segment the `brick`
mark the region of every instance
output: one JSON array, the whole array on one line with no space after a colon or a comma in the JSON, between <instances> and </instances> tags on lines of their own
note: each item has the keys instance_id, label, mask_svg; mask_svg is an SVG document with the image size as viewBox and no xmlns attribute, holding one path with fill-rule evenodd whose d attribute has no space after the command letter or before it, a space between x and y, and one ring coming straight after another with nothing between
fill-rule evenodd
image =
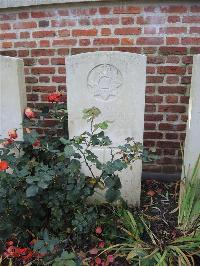
<instances>
[{"instance_id":1,"label":"brick","mask_svg":"<svg viewBox=\"0 0 200 266\"><path fill-rule=\"evenodd\" d=\"M166 44L169 45L178 45L180 42L178 37L166 37Z\"/></svg>"},{"instance_id":2,"label":"brick","mask_svg":"<svg viewBox=\"0 0 200 266\"><path fill-rule=\"evenodd\" d=\"M155 147L155 141L145 140L144 142L144 146L147 147Z\"/></svg>"},{"instance_id":3,"label":"brick","mask_svg":"<svg viewBox=\"0 0 200 266\"><path fill-rule=\"evenodd\" d=\"M111 8L107 7L99 7L99 13L102 15L106 15L110 13L111 12Z\"/></svg>"},{"instance_id":4,"label":"brick","mask_svg":"<svg viewBox=\"0 0 200 266\"><path fill-rule=\"evenodd\" d=\"M168 140L174 139L178 139L178 134L176 133L166 133L165 138Z\"/></svg>"},{"instance_id":5,"label":"brick","mask_svg":"<svg viewBox=\"0 0 200 266\"><path fill-rule=\"evenodd\" d=\"M178 64L180 61L180 57L176 55L168 55L166 59L166 63L168 64L169 63L174 64Z\"/></svg>"},{"instance_id":6,"label":"brick","mask_svg":"<svg viewBox=\"0 0 200 266\"><path fill-rule=\"evenodd\" d=\"M139 14L141 12L141 8L137 6L122 6L118 7L114 7L113 12L115 14Z\"/></svg>"},{"instance_id":7,"label":"brick","mask_svg":"<svg viewBox=\"0 0 200 266\"><path fill-rule=\"evenodd\" d=\"M24 65L27 66L32 66L36 64L36 60L33 58L24 58L23 62L24 60Z\"/></svg>"},{"instance_id":8,"label":"brick","mask_svg":"<svg viewBox=\"0 0 200 266\"><path fill-rule=\"evenodd\" d=\"M47 93L51 93L56 92L56 87L54 86L33 86L32 89L33 92Z\"/></svg>"},{"instance_id":9,"label":"brick","mask_svg":"<svg viewBox=\"0 0 200 266\"><path fill-rule=\"evenodd\" d=\"M187 28L185 27L161 27L163 28L159 28L159 33L172 34L180 34L187 33Z\"/></svg>"},{"instance_id":10,"label":"brick","mask_svg":"<svg viewBox=\"0 0 200 266\"><path fill-rule=\"evenodd\" d=\"M156 124L154 123L144 123L144 130L155 130L156 126Z\"/></svg>"},{"instance_id":11,"label":"brick","mask_svg":"<svg viewBox=\"0 0 200 266\"><path fill-rule=\"evenodd\" d=\"M65 67L59 67L58 69L58 73L61 74L66 74L66 70Z\"/></svg>"},{"instance_id":12,"label":"brick","mask_svg":"<svg viewBox=\"0 0 200 266\"><path fill-rule=\"evenodd\" d=\"M184 16L182 20L183 23L200 23L200 16L199 15L197 16Z\"/></svg>"},{"instance_id":13,"label":"brick","mask_svg":"<svg viewBox=\"0 0 200 266\"><path fill-rule=\"evenodd\" d=\"M90 44L90 39L80 39L79 42L79 46L89 46Z\"/></svg>"},{"instance_id":14,"label":"brick","mask_svg":"<svg viewBox=\"0 0 200 266\"><path fill-rule=\"evenodd\" d=\"M182 77L181 78L181 84L191 84L191 76L184 76Z\"/></svg>"},{"instance_id":15,"label":"brick","mask_svg":"<svg viewBox=\"0 0 200 266\"><path fill-rule=\"evenodd\" d=\"M21 57L25 57L29 56L29 51L27 50L19 50L18 52L18 56Z\"/></svg>"},{"instance_id":16,"label":"brick","mask_svg":"<svg viewBox=\"0 0 200 266\"><path fill-rule=\"evenodd\" d=\"M138 23L136 24L143 25L147 25L147 24L151 25L164 24L166 19L165 18L164 16L150 16L144 17L140 16L142 17L138 17L136 22Z\"/></svg>"},{"instance_id":17,"label":"brick","mask_svg":"<svg viewBox=\"0 0 200 266\"><path fill-rule=\"evenodd\" d=\"M45 20L41 20L40 22L39 20L38 26L41 27L48 27L49 25L49 21Z\"/></svg>"},{"instance_id":18,"label":"brick","mask_svg":"<svg viewBox=\"0 0 200 266\"><path fill-rule=\"evenodd\" d=\"M1 23L0 26L0 30L7 30L11 29L11 27L10 23Z\"/></svg>"},{"instance_id":19,"label":"brick","mask_svg":"<svg viewBox=\"0 0 200 266\"><path fill-rule=\"evenodd\" d=\"M91 24L91 22L89 18L83 18L78 20L78 24L82 26L87 26Z\"/></svg>"},{"instance_id":20,"label":"brick","mask_svg":"<svg viewBox=\"0 0 200 266\"><path fill-rule=\"evenodd\" d=\"M160 123L159 126L159 130L163 130L166 131L164 130L171 131L182 131L186 129L186 124L176 124L164 123Z\"/></svg>"},{"instance_id":21,"label":"brick","mask_svg":"<svg viewBox=\"0 0 200 266\"><path fill-rule=\"evenodd\" d=\"M147 63L150 64L163 64L164 62L164 58L161 56L148 55L147 58Z\"/></svg>"},{"instance_id":22,"label":"brick","mask_svg":"<svg viewBox=\"0 0 200 266\"><path fill-rule=\"evenodd\" d=\"M28 76L30 77L25 77L25 82L28 83L32 84L37 83L38 83L38 79L36 77Z\"/></svg>"},{"instance_id":23,"label":"brick","mask_svg":"<svg viewBox=\"0 0 200 266\"><path fill-rule=\"evenodd\" d=\"M66 83L66 76L53 76L52 78L52 82L59 83Z\"/></svg>"},{"instance_id":24,"label":"brick","mask_svg":"<svg viewBox=\"0 0 200 266\"><path fill-rule=\"evenodd\" d=\"M0 21L11 20L16 20L17 16L17 14L15 13L9 13L11 14L7 13L3 13L1 14L0 15Z\"/></svg>"},{"instance_id":25,"label":"brick","mask_svg":"<svg viewBox=\"0 0 200 266\"><path fill-rule=\"evenodd\" d=\"M136 44L139 45L162 45L164 42L164 38L162 37L138 37L136 41Z\"/></svg>"},{"instance_id":26,"label":"brick","mask_svg":"<svg viewBox=\"0 0 200 266\"><path fill-rule=\"evenodd\" d=\"M177 113L182 113L186 112L186 108L185 106L177 105L160 105L158 108L158 112L162 112Z\"/></svg>"},{"instance_id":27,"label":"brick","mask_svg":"<svg viewBox=\"0 0 200 266\"><path fill-rule=\"evenodd\" d=\"M42 83L49 83L50 81L50 77L46 76L41 76L43 77L39 77L39 82Z\"/></svg>"},{"instance_id":28,"label":"brick","mask_svg":"<svg viewBox=\"0 0 200 266\"><path fill-rule=\"evenodd\" d=\"M122 17L121 20L122 25L129 25L134 24L134 17Z\"/></svg>"},{"instance_id":29,"label":"brick","mask_svg":"<svg viewBox=\"0 0 200 266\"><path fill-rule=\"evenodd\" d=\"M103 36L107 36L111 35L111 29L109 28L102 28L101 31L101 35Z\"/></svg>"},{"instance_id":30,"label":"brick","mask_svg":"<svg viewBox=\"0 0 200 266\"><path fill-rule=\"evenodd\" d=\"M187 89L187 87L183 86L159 86L158 88L158 92L161 94L185 94Z\"/></svg>"},{"instance_id":31,"label":"brick","mask_svg":"<svg viewBox=\"0 0 200 266\"><path fill-rule=\"evenodd\" d=\"M119 39L115 38L96 38L95 40L94 38L93 44L96 45L118 45L119 43Z\"/></svg>"},{"instance_id":32,"label":"brick","mask_svg":"<svg viewBox=\"0 0 200 266\"><path fill-rule=\"evenodd\" d=\"M200 38L198 37L185 37L181 38L181 43L184 45L191 45L189 44L194 45L200 45Z\"/></svg>"},{"instance_id":33,"label":"brick","mask_svg":"<svg viewBox=\"0 0 200 266\"><path fill-rule=\"evenodd\" d=\"M181 96L180 99L180 103L187 104L189 104L189 96Z\"/></svg>"},{"instance_id":34,"label":"brick","mask_svg":"<svg viewBox=\"0 0 200 266\"><path fill-rule=\"evenodd\" d=\"M92 24L95 26L106 25L115 25L119 24L119 18L117 17L115 18L97 18L92 20Z\"/></svg>"},{"instance_id":35,"label":"brick","mask_svg":"<svg viewBox=\"0 0 200 266\"><path fill-rule=\"evenodd\" d=\"M52 37L56 36L56 32L54 31L36 31L38 32L33 32L32 35L33 38L41 38Z\"/></svg>"},{"instance_id":36,"label":"brick","mask_svg":"<svg viewBox=\"0 0 200 266\"><path fill-rule=\"evenodd\" d=\"M42 65L48 65L49 63L49 59L47 58L40 58L38 61L39 64Z\"/></svg>"},{"instance_id":37,"label":"brick","mask_svg":"<svg viewBox=\"0 0 200 266\"><path fill-rule=\"evenodd\" d=\"M35 48L37 45L35 41L29 41L31 42L25 41L21 42L15 42L14 45L15 48L25 47L26 48Z\"/></svg>"},{"instance_id":38,"label":"brick","mask_svg":"<svg viewBox=\"0 0 200 266\"><path fill-rule=\"evenodd\" d=\"M155 34L156 32L156 27L152 26L145 26L144 29L144 34Z\"/></svg>"},{"instance_id":39,"label":"brick","mask_svg":"<svg viewBox=\"0 0 200 266\"><path fill-rule=\"evenodd\" d=\"M55 68L53 67L34 67L31 69L31 73L34 74L54 74L55 72Z\"/></svg>"},{"instance_id":40,"label":"brick","mask_svg":"<svg viewBox=\"0 0 200 266\"><path fill-rule=\"evenodd\" d=\"M38 99L38 95L34 94L27 94L27 101L38 101L39 97Z\"/></svg>"},{"instance_id":41,"label":"brick","mask_svg":"<svg viewBox=\"0 0 200 266\"><path fill-rule=\"evenodd\" d=\"M39 43L41 48L50 47L50 41L48 40L41 40Z\"/></svg>"},{"instance_id":42,"label":"brick","mask_svg":"<svg viewBox=\"0 0 200 266\"><path fill-rule=\"evenodd\" d=\"M64 29L63 30L59 30L58 33L59 37L66 37L70 36L70 30Z\"/></svg>"},{"instance_id":43,"label":"brick","mask_svg":"<svg viewBox=\"0 0 200 266\"><path fill-rule=\"evenodd\" d=\"M11 42L2 42L1 44L1 48L5 49L12 48L13 47L13 43Z\"/></svg>"},{"instance_id":44,"label":"brick","mask_svg":"<svg viewBox=\"0 0 200 266\"><path fill-rule=\"evenodd\" d=\"M20 32L20 38L22 39L26 39L30 38L30 33L28 32Z\"/></svg>"},{"instance_id":45,"label":"brick","mask_svg":"<svg viewBox=\"0 0 200 266\"><path fill-rule=\"evenodd\" d=\"M181 75L185 74L186 70L186 68L185 67L177 66L158 66L158 69L157 70L159 74L174 74Z\"/></svg>"},{"instance_id":46,"label":"brick","mask_svg":"<svg viewBox=\"0 0 200 266\"><path fill-rule=\"evenodd\" d=\"M64 10L64 8L62 9L57 11L60 16L68 16L69 14L69 10L65 8Z\"/></svg>"},{"instance_id":47,"label":"brick","mask_svg":"<svg viewBox=\"0 0 200 266\"><path fill-rule=\"evenodd\" d=\"M1 33L0 36L0 40L12 39L16 39L16 33Z\"/></svg>"},{"instance_id":48,"label":"brick","mask_svg":"<svg viewBox=\"0 0 200 266\"><path fill-rule=\"evenodd\" d=\"M80 8L70 9L70 13L73 15L78 17L79 16L86 16L95 15L97 12L97 8L81 8L83 7Z\"/></svg>"},{"instance_id":49,"label":"brick","mask_svg":"<svg viewBox=\"0 0 200 266\"><path fill-rule=\"evenodd\" d=\"M181 121L186 122L187 122L188 118L188 116L184 114L185 115L181 115Z\"/></svg>"},{"instance_id":50,"label":"brick","mask_svg":"<svg viewBox=\"0 0 200 266\"><path fill-rule=\"evenodd\" d=\"M181 21L180 16L168 16L168 20L167 18L168 23L176 23Z\"/></svg>"},{"instance_id":51,"label":"brick","mask_svg":"<svg viewBox=\"0 0 200 266\"><path fill-rule=\"evenodd\" d=\"M163 152L164 155L175 155L175 150L173 149L164 149Z\"/></svg>"},{"instance_id":52,"label":"brick","mask_svg":"<svg viewBox=\"0 0 200 266\"><path fill-rule=\"evenodd\" d=\"M142 48L143 52L143 53L148 54L155 54L157 51L158 50L154 47L147 47L149 46L145 47Z\"/></svg>"},{"instance_id":53,"label":"brick","mask_svg":"<svg viewBox=\"0 0 200 266\"><path fill-rule=\"evenodd\" d=\"M29 12L20 12L18 15L19 19L28 19L29 17Z\"/></svg>"},{"instance_id":54,"label":"brick","mask_svg":"<svg viewBox=\"0 0 200 266\"><path fill-rule=\"evenodd\" d=\"M73 55L82 53L91 52L97 51L97 48L92 48L94 47L90 48L84 48L86 47L82 48L71 48L71 54Z\"/></svg>"},{"instance_id":55,"label":"brick","mask_svg":"<svg viewBox=\"0 0 200 266\"><path fill-rule=\"evenodd\" d=\"M166 116L166 120L169 121L177 121L178 119L178 115L174 114L167 114Z\"/></svg>"},{"instance_id":56,"label":"brick","mask_svg":"<svg viewBox=\"0 0 200 266\"><path fill-rule=\"evenodd\" d=\"M13 28L16 29L28 29L35 28L37 27L37 23L33 21L29 21L25 22L18 22L13 25Z\"/></svg>"},{"instance_id":57,"label":"brick","mask_svg":"<svg viewBox=\"0 0 200 266\"><path fill-rule=\"evenodd\" d=\"M97 29L74 29L76 30L72 30L72 36L96 36L97 34Z\"/></svg>"},{"instance_id":58,"label":"brick","mask_svg":"<svg viewBox=\"0 0 200 266\"><path fill-rule=\"evenodd\" d=\"M163 134L160 132L144 132L144 139L162 139L163 138Z\"/></svg>"},{"instance_id":59,"label":"brick","mask_svg":"<svg viewBox=\"0 0 200 266\"><path fill-rule=\"evenodd\" d=\"M146 80L148 84L149 83L162 83L164 79L164 77L160 76L147 76Z\"/></svg>"},{"instance_id":60,"label":"brick","mask_svg":"<svg viewBox=\"0 0 200 266\"><path fill-rule=\"evenodd\" d=\"M187 48L185 47L175 47L171 46L171 47L162 46L160 47L159 48L159 53L163 55L183 55L187 54Z\"/></svg>"},{"instance_id":61,"label":"brick","mask_svg":"<svg viewBox=\"0 0 200 266\"><path fill-rule=\"evenodd\" d=\"M76 20L68 19L62 19L60 20L55 20L51 21L51 26L54 27L66 27L71 26L71 27L76 25Z\"/></svg>"},{"instance_id":62,"label":"brick","mask_svg":"<svg viewBox=\"0 0 200 266\"><path fill-rule=\"evenodd\" d=\"M71 46L76 45L77 41L77 39L59 39L61 40L55 39L57 40L53 40L52 46Z\"/></svg>"},{"instance_id":63,"label":"brick","mask_svg":"<svg viewBox=\"0 0 200 266\"><path fill-rule=\"evenodd\" d=\"M61 48L57 50L58 55L63 55L61 56L65 55L68 55L69 53L69 49L67 48Z\"/></svg>"},{"instance_id":64,"label":"brick","mask_svg":"<svg viewBox=\"0 0 200 266\"><path fill-rule=\"evenodd\" d=\"M169 95L165 97L166 103L177 103L178 101L178 96L173 95Z\"/></svg>"},{"instance_id":65,"label":"brick","mask_svg":"<svg viewBox=\"0 0 200 266\"><path fill-rule=\"evenodd\" d=\"M189 33L191 34L196 33L200 34L200 27L190 27L190 29Z\"/></svg>"},{"instance_id":66,"label":"brick","mask_svg":"<svg viewBox=\"0 0 200 266\"><path fill-rule=\"evenodd\" d=\"M179 82L179 77L177 76L167 76L166 79L166 83L169 84L178 84Z\"/></svg>"},{"instance_id":67,"label":"brick","mask_svg":"<svg viewBox=\"0 0 200 266\"><path fill-rule=\"evenodd\" d=\"M164 13L186 13L187 11L187 7L183 5L172 5L170 6L162 6L160 7L160 11Z\"/></svg>"},{"instance_id":68,"label":"brick","mask_svg":"<svg viewBox=\"0 0 200 266\"><path fill-rule=\"evenodd\" d=\"M50 17L54 16L54 11L35 11L31 12L31 17L34 18L39 18Z\"/></svg>"},{"instance_id":69,"label":"brick","mask_svg":"<svg viewBox=\"0 0 200 266\"><path fill-rule=\"evenodd\" d=\"M193 5L192 7L191 5L190 11L196 13L196 12L200 12L200 5Z\"/></svg>"},{"instance_id":70,"label":"brick","mask_svg":"<svg viewBox=\"0 0 200 266\"><path fill-rule=\"evenodd\" d=\"M135 27L127 27L125 28L117 28L114 30L114 34L117 35L139 35L141 32L141 28Z\"/></svg>"},{"instance_id":71,"label":"brick","mask_svg":"<svg viewBox=\"0 0 200 266\"><path fill-rule=\"evenodd\" d=\"M161 114L145 114L144 119L146 121L162 121L163 119L163 115Z\"/></svg>"},{"instance_id":72,"label":"brick","mask_svg":"<svg viewBox=\"0 0 200 266\"><path fill-rule=\"evenodd\" d=\"M128 52L133 53L141 53L141 48L139 47L129 47L124 46L120 47L114 47L113 50L116 51Z\"/></svg>"},{"instance_id":73,"label":"brick","mask_svg":"<svg viewBox=\"0 0 200 266\"><path fill-rule=\"evenodd\" d=\"M145 93L148 94L154 94L155 92L155 86L146 86Z\"/></svg>"},{"instance_id":74,"label":"brick","mask_svg":"<svg viewBox=\"0 0 200 266\"><path fill-rule=\"evenodd\" d=\"M31 52L31 56L34 56L32 57L37 56L35 57L40 56L53 56L55 52L55 50L51 49L33 49Z\"/></svg>"},{"instance_id":75,"label":"brick","mask_svg":"<svg viewBox=\"0 0 200 266\"><path fill-rule=\"evenodd\" d=\"M154 74L156 69L156 68L151 66L147 66L146 71L147 74Z\"/></svg>"},{"instance_id":76,"label":"brick","mask_svg":"<svg viewBox=\"0 0 200 266\"><path fill-rule=\"evenodd\" d=\"M134 40L130 38L122 38L121 41L121 45L133 45L134 44Z\"/></svg>"},{"instance_id":77,"label":"brick","mask_svg":"<svg viewBox=\"0 0 200 266\"><path fill-rule=\"evenodd\" d=\"M180 148L180 142L168 141L158 141L157 144L158 147L161 148Z\"/></svg>"},{"instance_id":78,"label":"brick","mask_svg":"<svg viewBox=\"0 0 200 266\"><path fill-rule=\"evenodd\" d=\"M153 95L155 96L146 96L145 98L145 102L148 103L162 103L163 101L163 97L158 95Z\"/></svg>"},{"instance_id":79,"label":"brick","mask_svg":"<svg viewBox=\"0 0 200 266\"><path fill-rule=\"evenodd\" d=\"M191 56L183 56L182 59L182 63L185 64L192 64L193 62L193 57Z\"/></svg>"},{"instance_id":80,"label":"brick","mask_svg":"<svg viewBox=\"0 0 200 266\"><path fill-rule=\"evenodd\" d=\"M200 47L191 47L190 50L190 54L199 54L200 52Z\"/></svg>"},{"instance_id":81,"label":"brick","mask_svg":"<svg viewBox=\"0 0 200 266\"><path fill-rule=\"evenodd\" d=\"M61 57L62 58L52 58L51 60L51 64L54 65L65 65L65 58Z\"/></svg>"},{"instance_id":82,"label":"brick","mask_svg":"<svg viewBox=\"0 0 200 266\"><path fill-rule=\"evenodd\" d=\"M152 105L145 104L145 112L147 113L151 113L156 111L156 105L150 104Z\"/></svg>"}]
</instances>

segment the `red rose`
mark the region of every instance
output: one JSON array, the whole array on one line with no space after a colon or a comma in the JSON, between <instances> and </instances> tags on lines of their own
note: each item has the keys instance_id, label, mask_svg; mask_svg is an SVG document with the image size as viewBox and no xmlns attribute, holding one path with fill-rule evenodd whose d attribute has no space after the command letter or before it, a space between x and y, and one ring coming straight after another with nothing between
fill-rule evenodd
<instances>
[{"instance_id":1,"label":"red rose","mask_svg":"<svg viewBox=\"0 0 200 266\"><path fill-rule=\"evenodd\" d=\"M95 231L97 235L98 234L101 234L102 233L102 229L99 225L99 227L97 227Z\"/></svg>"},{"instance_id":2,"label":"red rose","mask_svg":"<svg viewBox=\"0 0 200 266\"><path fill-rule=\"evenodd\" d=\"M9 168L9 166L7 162L5 161L0 161L0 171L3 171Z\"/></svg>"},{"instance_id":3,"label":"red rose","mask_svg":"<svg viewBox=\"0 0 200 266\"><path fill-rule=\"evenodd\" d=\"M101 262L101 258L97 257L96 256L95 263L98 265L100 265L102 261Z\"/></svg>"},{"instance_id":4,"label":"red rose","mask_svg":"<svg viewBox=\"0 0 200 266\"><path fill-rule=\"evenodd\" d=\"M105 242L101 241L100 243L99 241L99 248L104 248L105 246Z\"/></svg>"},{"instance_id":5,"label":"red rose","mask_svg":"<svg viewBox=\"0 0 200 266\"><path fill-rule=\"evenodd\" d=\"M26 117L30 119L35 117L35 113L33 112L31 108L27 107L28 108L25 108L24 112L26 116Z\"/></svg>"},{"instance_id":6,"label":"red rose","mask_svg":"<svg viewBox=\"0 0 200 266\"><path fill-rule=\"evenodd\" d=\"M34 147L40 147L41 145L40 140L36 140L32 145Z\"/></svg>"},{"instance_id":7,"label":"red rose","mask_svg":"<svg viewBox=\"0 0 200 266\"><path fill-rule=\"evenodd\" d=\"M12 139L16 139L18 137L17 132L17 130L15 129L11 129L13 130L9 130L8 133L9 137Z\"/></svg>"},{"instance_id":8,"label":"red rose","mask_svg":"<svg viewBox=\"0 0 200 266\"><path fill-rule=\"evenodd\" d=\"M57 93L52 93L54 94L50 94L48 97L48 101L53 103L54 102L59 102L62 95L63 94Z\"/></svg>"}]
</instances>

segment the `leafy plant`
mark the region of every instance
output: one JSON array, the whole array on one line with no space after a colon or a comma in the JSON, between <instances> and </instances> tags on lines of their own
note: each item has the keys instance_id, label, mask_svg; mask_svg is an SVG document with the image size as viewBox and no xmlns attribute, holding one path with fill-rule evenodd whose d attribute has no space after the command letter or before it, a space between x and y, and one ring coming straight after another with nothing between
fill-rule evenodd
<instances>
[{"instance_id":1,"label":"leafy plant","mask_svg":"<svg viewBox=\"0 0 200 266\"><path fill-rule=\"evenodd\" d=\"M51 251L55 243L47 240L47 231L51 234L52 241L55 236L61 240L69 241L69 239L77 237L77 242L80 244L85 235L92 231L95 226L96 216L95 209L88 204L87 199L94 194L95 190L100 188L106 191L105 196L108 201L112 202L120 198L120 192L121 184L118 173L132 164L135 160L143 158L143 148L141 144L136 142L132 138L128 138L125 144L118 147L112 147L112 141L106 136L105 131L109 125L109 121L104 121L97 124L95 119L101 114L99 109L94 107L83 110L83 117L90 125L90 132L83 132L80 136L76 136L72 139L68 139L66 131L61 137L57 135L58 131L61 127L66 130L67 112L58 102L58 95L53 95L50 99L53 104L53 109L44 108L41 113L42 118L49 117L55 118L62 123L58 125L46 136L41 136L33 129L28 128L41 126L39 122L34 123L31 118L34 116L30 109L26 110L26 117L23 124L25 129L24 142L17 142L17 131L14 129L8 139L3 141L1 149L0 192L0 239L2 243L9 239L23 243L30 240L39 238L35 247L36 249L44 251ZM111 155L110 160L101 163L99 159L92 150L96 147L103 147L106 146L110 149ZM83 163L89 170L90 175L85 175L82 171ZM98 169L100 175L95 176L94 168ZM39 236L45 232L43 239ZM10 166L9 171L4 171Z\"/></svg>"}]
</instances>

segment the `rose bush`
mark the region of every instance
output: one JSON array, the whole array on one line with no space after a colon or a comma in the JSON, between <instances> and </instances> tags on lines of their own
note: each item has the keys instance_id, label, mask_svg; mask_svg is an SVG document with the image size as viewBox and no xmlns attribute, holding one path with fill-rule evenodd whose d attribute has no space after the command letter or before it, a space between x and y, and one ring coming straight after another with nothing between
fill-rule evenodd
<instances>
[{"instance_id":1,"label":"rose bush","mask_svg":"<svg viewBox=\"0 0 200 266\"><path fill-rule=\"evenodd\" d=\"M24 129L24 142L17 141L17 130L13 129L9 130L7 139L1 141L0 156L0 236L1 244L0 248L2 252L6 250L8 257L12 257L6 245L7 240L17 243L28 243L33 240L37 239L34 246L35 251L30 251L29 247L23 251L26 257L30 259L38 254L55 251L58 243L57 238L63 243L62 248L68 245L72 239L79 247L85 239L89 232L94 231L96 224L96 211L95 206L88 205L87 199L94 194L96 188L100 188L106 190L105 196L108 201L112 202L120 199L120 192L121 184L118 173L129 166L134 160L143 158L147 159L147 154L143 152L142 145L136 142L131 138L127 139L125 144L118 147L118 151L116 154L112 148L112 142L104 131L109 127L107 120L100 123L95 123L96 117L100 115L100 110L94 107L84 110L83 117L91 125L91 132L84 132L79 136L77 136L72 139L67 139L67 111L64 107L64 104L58 103L61 99L61 94L53 94L48 97L49 102L52 103L51 109L44 107L39 114L43 122L37 122L36 115L28 106L25 110ZM112 152L112 158L107 163L101 163L97 157L92 151L92 147L98 147L100 146L109 146ZM41 127L41 123L45 122L46 117L55 119L59 122L47 135L39 135L35 128ZM90 172L89 176L84 175L81 170L81 164L86 164ZM94 166L100 171L100 176L95 176L92 170ZM14 253L19 252L21 255L21 250L14 246ZM100 234L101 228L97 226L95 234ZM63 133L62 137L58 136L58 128Z\"/></svg>"}]
</instances>

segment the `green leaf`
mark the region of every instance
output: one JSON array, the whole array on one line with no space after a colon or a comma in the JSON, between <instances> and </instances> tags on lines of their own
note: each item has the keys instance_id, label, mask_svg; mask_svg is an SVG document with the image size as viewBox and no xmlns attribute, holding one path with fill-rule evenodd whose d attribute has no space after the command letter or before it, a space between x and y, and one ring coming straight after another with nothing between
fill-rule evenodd
<instances>
[{"instance_id":1,"label":"green leaf","mask_svg":"<svg viewBox=\"0 0 200 266\"><path fill-rule=\"evenodd\" d=\"M37 194L39 189L38 186L34 185L31 185L31 186L27 188L26 192L26 196L28 197L32 197L36 195Z\"/></svg>"},{"instance_id":2,"label":"green leaf","mask_svg":"<svg viewBox=\"0 0 200 266\"><path fill-rule=\"evenodd\" d=\"M108 188L105 194L106 200L109 202L113 202L117 200L118 199L119 199L121 192L120 194L120 190L116 190L116 189L109 188L109 190Z\"/></svg>"},{"instance_id":3,"label":"green leaf","mask_svg":"<svg viewBox=\"0 0 200 266\"><path fill-rule=\"evenodd\" d=\"M64 149L64 154L66 158L70 158L71 156L75 155L76 152L75 151L73 147L74 146L66 145Z\"/></svg>"}]
</instances>

